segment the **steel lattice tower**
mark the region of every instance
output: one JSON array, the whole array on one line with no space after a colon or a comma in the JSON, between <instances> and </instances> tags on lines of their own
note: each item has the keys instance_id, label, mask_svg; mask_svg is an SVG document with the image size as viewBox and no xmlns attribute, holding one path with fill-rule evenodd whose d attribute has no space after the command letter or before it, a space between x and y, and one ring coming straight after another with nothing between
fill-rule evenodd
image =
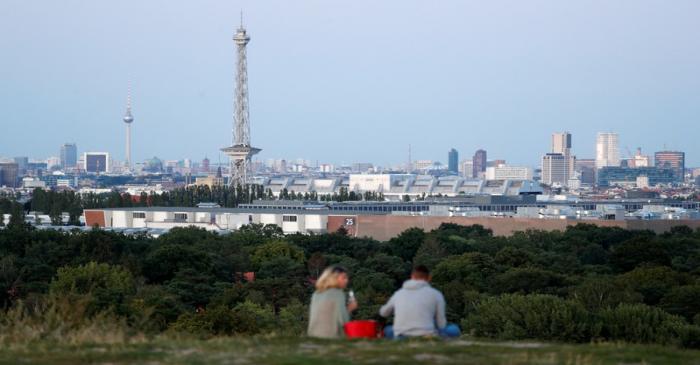
<instances>
[{"instance_id":1,"label":"steel lattice tower","mask_svg":"<svg viewBox=\"0 0 700 365\"><path fill-rule=\"evenodd\" d=\"M230 157L230 173L229 186L244 186L247 182L247 176L250 165L251 157L262 150L251 146L249 112L247 66L246 47L250 40L241 21L241 25L234 36L233 39L237 47L237 66L234 105L233 146L220 149Z\"/></svg>"}]
</instances>

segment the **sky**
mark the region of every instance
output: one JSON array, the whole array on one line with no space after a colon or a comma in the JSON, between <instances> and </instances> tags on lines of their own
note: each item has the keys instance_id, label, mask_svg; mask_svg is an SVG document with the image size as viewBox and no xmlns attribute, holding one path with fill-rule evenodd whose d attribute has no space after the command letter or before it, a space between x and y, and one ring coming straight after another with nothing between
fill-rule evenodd
<instances>
[{"instance_id":1,"label":"sky","mask_svg":"<svg viewBox=\"0 0 700 365\"><path fill-rule=\"evenodd\" d=\"M236 52L231 38L240 22L240 13L252 39L248 47L251 134L252 144L263 149L258 158L299 158L334 164L368 161L385 166L406 162L411 144L413 159L431 159L446 163L448 149L455 147L464 159L480 148L488 150L489 159L505 159L508 163L537 165L542 154L549 152L552 132L569 131L573 136L573 152L580 158L594 158L597 131L619 132L622 157L639 147L650 154L663 148L686 151L687 166L700 166L700 20L700 0L566 0L423 1L407 0L299 1L137 0L104 1L84 0L1 0L0 5L0 156L56 157L62 142L76 142L80 151L108 151L117 159L124 159L125 128L122 120L129 83L133 94L133 159L138 162L154 156L164 159L227 160L218 150L231 143Z\"/></svg>"}]
</instances>

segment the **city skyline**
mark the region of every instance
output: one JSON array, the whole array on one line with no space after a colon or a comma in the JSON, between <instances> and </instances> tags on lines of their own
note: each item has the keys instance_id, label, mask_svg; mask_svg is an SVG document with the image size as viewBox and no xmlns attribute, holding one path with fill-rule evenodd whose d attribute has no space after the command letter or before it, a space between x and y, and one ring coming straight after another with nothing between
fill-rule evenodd
<instances>
[{"instance_id":1,"label":"city skyline","mask_svg":"<svg viewBox=\"0 0 700 365\"><path fill-rule=\"evenodd\" d=\"M700 152L687 131L700 116L698 97L700 48L695 35L699 27L692 16L700 6L693 2L679 2L670 7L658 2L636 2L626 7L603 4L589 7L577 2L564 5L541 3L540 13L515 3L508 11L495 5L451 3L425 5L413 1L380 5L365 3L364 18L340 19L339 12L359 13L358 5L310 3L297 7L282 3L277 7L244 3L227 4L211 1L202 6L158 3L140 4L128 2L107 6L70 2L64 5L46 4L46 14L34 11L29 5L14 1L0 28L9 36L0 41L10 56L0 61L6 82L0 104L5 111L0 156L56 156L56 147L67 141L76 142L82 151L105 151L123 161L123 90L131 78L140 121L134 136L134 161L143 161L152 156L218 160L216 148L229 143L225 137L230 125L234 54L229 41L243 7L247 25L257 37L249 51L255 142L266 147L259 160L291 155L338 164L367 160L387 167L406 161L406 147L411 143L414 158L446 162L445 153L452 146L464 157L481 148L513 164L536 166L553 130L568 130L577 139L571 152L581 158L595 158L595 137L602 130L620 134L619 149L642 147L644 151L678 150L686 152L686 166L700 166ZM127 12L133 16L127 30L108 28ZM445 20L441 26L416 23L420 16ZM386 135L392 138L360 142L363 130L371 137ZM197 32L177 22L189 14ZM43 52L62 53L46 65ZM652 30L641 29L634 24L647 21L655 25ZM586 27L588 19L612 34ZM371 63L356 56L360 52L372 52ZM416 53L415 40L425 43L425 53ZM571 26L556 17L565 14L573 18ZM497 25L512 24L511 30L495 31ZM582 41L575 46L564 41L567 36ZM105 47L103 38L117 41L111 49ZM616 23L624 14L629 30ZM428 100L418 98L424 90L432 91ZM489 14L489 23L472 17ZM51 41L47 46L43 38L49 28ZM349 41L340 50L336 44L340 39ZM520 26L524 35L513 32L513 26ZM526 77L524 71L532 71L537 78ZM291 42L309 36L309 42ZM43 71L31 66L45 63ZM546 54L557 59L547 64ZM423 138L428 126L430 139ZM80 31L94 28L95 34ZM566 37L552 32L563 30ZM152 15L146 23L144 13Z\"/></svg>"}]
</instances>

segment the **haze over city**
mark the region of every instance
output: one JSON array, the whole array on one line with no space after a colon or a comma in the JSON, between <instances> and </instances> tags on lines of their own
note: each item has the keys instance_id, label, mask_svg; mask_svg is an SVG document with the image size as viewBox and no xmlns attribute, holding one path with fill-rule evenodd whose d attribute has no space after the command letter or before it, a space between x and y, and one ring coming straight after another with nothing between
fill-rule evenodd
<instances>
[{"instance_id":1,"label":"haze over city","mask_svg":"<svg viewBox=\"0 0 700 365\"><path fill-rule=\"evenodd\" d=\"M76 142L81 151L108 151L120 160L124 158L123 116L129 83L133 100L133 161L156 157L218 160L219 148L231 143L235 54L231 37L239 23L240 11L252 40L248 48L252 142L264 148L257 159L298 157L330 163L369 161L382 165L404 163L411 143L413 158L446 161L446 151L453 146L468 158L478 148L488 149L489 157L506 159L510 163L538 166L542 154L548 152L552 132L566 130L573 134L572 152L580 158L595 158L595 132L612 131L619 133L621 149L641 147L648 153L665 148L686 151L686 166L700 165L700 146L695 142L700 110L700 29L698 1L651 1L485 2L355 1L351 3L267 1L210 1L188 2L156 1L122 1L109 4L83 1L5 1L0 6L0 63L1 155L8 156L54 157L63 142Z\"/></svg>"}]
</instances>

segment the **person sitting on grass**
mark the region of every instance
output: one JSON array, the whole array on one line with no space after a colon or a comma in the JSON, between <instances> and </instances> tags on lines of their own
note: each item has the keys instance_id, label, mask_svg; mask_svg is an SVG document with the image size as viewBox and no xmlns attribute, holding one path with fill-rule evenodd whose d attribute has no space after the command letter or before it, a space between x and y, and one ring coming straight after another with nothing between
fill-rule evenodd
<instances>
[{"instance_id":1,"label":"person sitting on grass","mask_svg":"<svg viewBox=\"0 0 700 365\"><path fill-rule=\"evenodd\" d=\"M335 339L344 337L344 325L349 321L351 312L355 310L358 306L355 300L348 301L343 290L347 287L349 280L349 276L347 270L339 266L332 266L325 269L315 284L316 289L311 299L308 332L308 336L318 338Z\"/></svg>"},{"instance_id":2,"label":"person sitting on grass","mask_svg":"<svg viewBox=\"0 0 700 365\"><path fill-rule=\"evenodd\" d=\"M401 289L394 293L388 302L380 308L380 315L387 318L394 312L394 326L386 326L384 332L385 338L395 338L425 336L457 337L461 334L459 327L454 324L447 324L445 310L446 305L442 293L429 285L430 275L427 267L421 265L415 267L412 271L410 280L405 281Z\"/></svg>"}]
</instances>

